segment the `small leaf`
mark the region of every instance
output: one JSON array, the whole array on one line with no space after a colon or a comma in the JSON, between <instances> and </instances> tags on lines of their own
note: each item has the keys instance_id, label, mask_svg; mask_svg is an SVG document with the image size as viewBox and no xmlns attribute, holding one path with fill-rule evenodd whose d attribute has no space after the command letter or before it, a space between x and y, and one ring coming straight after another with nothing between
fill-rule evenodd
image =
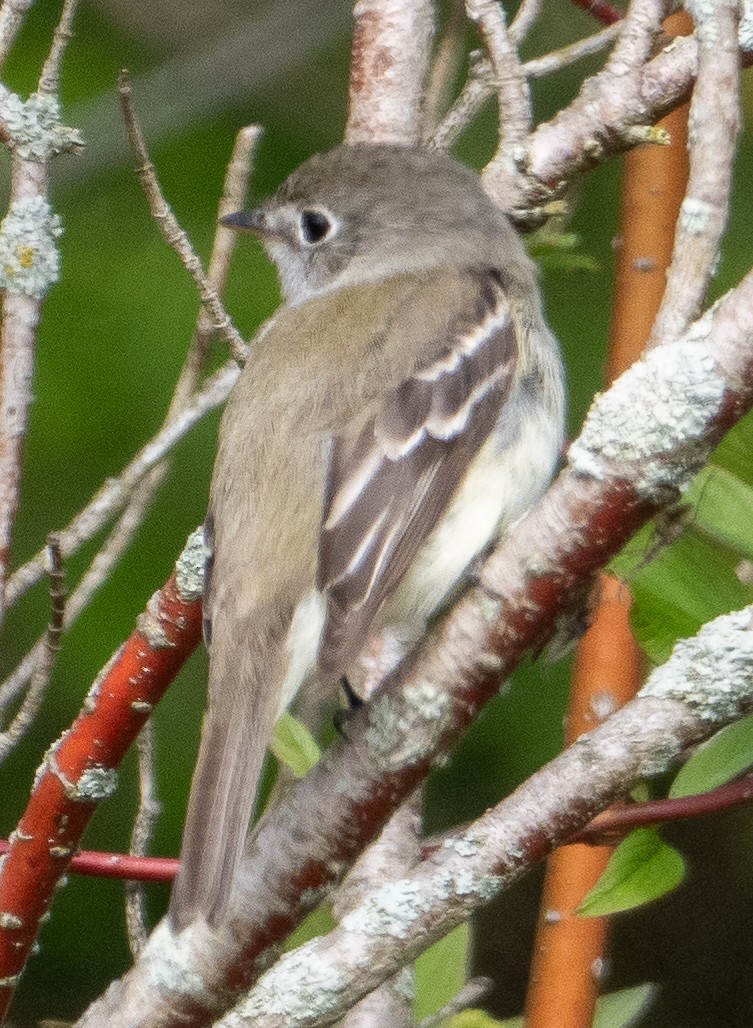
<instances>
[{"instance_id":1,"label":"small leaf","mask_svg":"<svg viewBox=\"0 0 753 1028\"><path fill-rule=\"evenodd\" d=\"M546 229L533 234L528 240L527 247L530 254L542 268L553 270L574 271L572 270L599 271L599 264L592 256L578 249L582 240L577 234L569 232L556 232Z\"/></svg>"},{"instance_id":2,"label":"small leaf","mask_svg":"<svg viewBox=\"0 0 753 1028\"><path fill-rule=\"evenodd\" d=\"M524 1022L522 1016L502 1021L492 1018L488 1013L478 1009L469 1009L458 1014L445 1023L448 1028L523 1028Z\"/></svg>"},{"instance_id":3,"label":"small leaf","mask_svg":"<svg viewBox=\"0 0 753 1028\"><path fill-rule=\"evenodd\" d=\"M302 777L317 764L321 756L321 752L315 740L306 727L289 713L285 712L277 721L269 747L272 753L278 761L288 767L296 777Z\"/></svg>"},{"instance_id":4,"label":"small leaf","mask_svg":"<svg viewBox=\"0 0 753 1028\"><path fill-rule=\"evenodd\" d=\"M427 1017L443 1007L458 994L467 980L470 940L469 926L464 922L419 956L415 964L416 998L415 1008L417 1020Z\"/></svg>"},{"instance_id":5,"label":"small leaf","mask_svg":"<svg viewBox=\"0 0 753 1028\"><path fill-rule=\"evenodd\" d=\"M742 481L753 486L753 463L750 456L753 451L753 414L749 413L737 423L732 430L728 432L714 452L712 459L714 466L718 465L724 468Z\"/></svg>"},{"instance_id":6,"label":"small leaf","mask_svg":"<svg viewBox=\"0 0 753 1028\"><path fill-rule=\"evenodd\" d=\"M577 912L581 916L601 916L627 910L650 902L664 895L676 887L683 881L685 873L685 861L679 852L662 841L655 829L643 828L633 832L625 838L615 851L600 879L583 900Z\"/></svg>"},{"instance_id":7,"label":"small leaf","mask_svg":"<svg viewBox=\"0 0 753 1028\"><path fill-rule=\"evenodd\" d=\"M685 498L685 502L692 504L695 508L692 523L694 529L721 543L745 559L753 560L753 488L731 473L721 467L710 465L699 472Z\"/></svg>"},{"instance_id":8,"label":"small leaf","mask_svg":"<svg viewBox=\"0 0 753 1028\"><path fill-rule=\"evenodd\" d=\"M329 904L325 902L316 907L291 934L285 942L284 947L285 952L293 951L314 938L326 935L335 928L335 921Z\"/></svg>"},{"instance_id":9,"label":"small leaf","mask_svg":"<svg viewBox=\"0 0 753 1028\"><path fill-rule=\"evenodd\" d=\"M657 994L657 987L652 983L645 983L602 996L597 1000L593 1028L629 1028L637 1023L638 1018L647 1013Z\"/></svg>"},{"instance_id":10,"label":"small leaf","mask_svg":"<svg viewBox=\"0 0 753 1028\"><path fill-rule=\"evenodd\" d=\"M753 765L753 717L748 717L723 729L698 748L676 776L669 792L670 798L679 798L709 791L728 782Z\"/></svg>"}]
</instances>

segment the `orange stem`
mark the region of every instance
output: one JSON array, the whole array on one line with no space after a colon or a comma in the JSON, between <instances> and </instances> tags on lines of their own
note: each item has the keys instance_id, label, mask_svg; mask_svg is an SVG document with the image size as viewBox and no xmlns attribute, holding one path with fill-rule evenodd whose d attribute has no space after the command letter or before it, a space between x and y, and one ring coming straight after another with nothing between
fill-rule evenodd
<instances>
[{"instance_id":1,"label":"orange stem","mask_svg":"<svg viewBox=\"0 0 753 1028\"><path fill-rule=\"evenodd\" d=\"M659 306L672 253L675 226L687 179L687 104L668 115L661 124L670 132L671 147L645 146L626 154L622 186L621 229L607 377L609 383L640 356ZM541 917L535 942L526 1007L526 1028L590 1028L593 1022L609 928L606 918L579 918L575 913L584 896L599 879L613 850L609 847L578 844L559 849L549 859L542 898ZM640 680L640 656L629 624L630 596L628 588L610 575L601 574L599 603L591 626L582 639L576 657L565 741L568 745L635 694ZM684 13L667 19L665 30L675 36L693 31L689 18Z\"/></svg>"}]
</instances>

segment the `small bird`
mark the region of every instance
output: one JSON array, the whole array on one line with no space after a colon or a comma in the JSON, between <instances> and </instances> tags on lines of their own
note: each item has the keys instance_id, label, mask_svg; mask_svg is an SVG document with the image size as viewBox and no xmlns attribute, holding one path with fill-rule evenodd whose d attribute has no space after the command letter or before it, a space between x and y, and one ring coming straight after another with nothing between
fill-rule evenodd
<instances>
[{"instance_id":1,"label":"small bird","mask_svg":"<svg viewBox=\"0 0 753 1028\"><path fill-rule=\"evenodd\" d=\"M258 209L226 216L222 223L257 234L277 267L285 303L250 344L248 361L222 418L206 522L205 638L209 654L208 702L169 917L176 932L200 919L217 929L226 917L273 723L301 685L313 676L334 683L351 674L366 643L376 631L392 630L409 646L479 555L542 494L553 473L563 439L564 389L559 349L543 317L535 269L513 227L485 193L476 174L447 155L385 145L353 145L310 158Z\"/></svg>"}]
</instances>

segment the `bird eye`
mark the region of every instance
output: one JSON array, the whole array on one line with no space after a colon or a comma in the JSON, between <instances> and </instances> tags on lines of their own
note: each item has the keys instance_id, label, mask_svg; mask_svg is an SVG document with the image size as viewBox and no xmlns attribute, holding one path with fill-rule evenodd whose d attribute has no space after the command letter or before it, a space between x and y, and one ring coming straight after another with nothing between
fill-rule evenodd
<instances>
[{"instance_id":1,"label":"bird eye","mask_svg":"<svg viewBox=\"0 0 753 1028\"><path fill-rule=\"evenodd\" d=\"M333 226L332 222L325 213L319 210L309 209L301 211L300 222L301 239L306 243L313 245L322 241L329 235L332 230Z\"/></svg>"}]
</instances>

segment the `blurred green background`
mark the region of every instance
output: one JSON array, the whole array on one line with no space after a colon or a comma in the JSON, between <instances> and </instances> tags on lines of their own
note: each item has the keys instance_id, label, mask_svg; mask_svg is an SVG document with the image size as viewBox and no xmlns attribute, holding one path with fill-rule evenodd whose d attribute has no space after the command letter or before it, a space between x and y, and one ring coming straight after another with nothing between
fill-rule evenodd
<instances>
[{"instance_id":1,"label":"blurred green background","mask_svg":"<svg viewBox=\"0 0 753 1028\"><path fill-rule=\"evenodd\" d=\"M336 144L342 136L346 107L351 5L345 0L180 3L175 0L83 2L64 66L62 97L66 123L82 127L88 146L83 156L58 158L53 169L53 202L63 219L63 277L45 302L14 558L18 565L43 545L47 532L66 524L106 477L116 473L161 422L199 311L194 286L152 223L129 160L114 93L118 69L127 65L133 77L135 102L165 193L201 255L208 257L216 208L236 130L252 121L264 127L251 196L263 196L306 156ZM744 811L673 830L694 869L682 891L643 912L616 919L610 988L649 979L663 986L648 1024L688 1028L750 1024L753 1013L753 913L751 819ZM73 719L94 675L128 633L151 593L166 579L187 535L203 519L217 423L217 416L206 419L175 452L169 478L132 549L86 615L67 636L41 716L22 746L0 770L0 836L6 838L20 817L40 755ZM436 775L429 789L427 822L430 830L474 817L560 749L569 667L539 660L518 673L510 693L491 704L450 765ZM129 964L120 883L73 877L61 892L13 1007L14 1024L33 1025L39 1017L71 1019ZM572 228L597 266L591 271L543 271L549 318L562 343L569 369L571 431L576 431L593 393L601 386L610 311L621 162L615 161L589 174L572 192ZM176 855L203 705L206 656L198 652L156 713L160 796L164 806L153 852ZM481 920L476 963L499 981L493 999L498 1016L519 1012L522 999L539 875L533 876ZM731 221L714 295L732 286L753 263L750 213L753 208L753 91L749 72L746 83L747 130L741 145ZM243 334L250 334L279 302L275 276L254 242L241 242L227 289L227 306ZM33 7L6 68L5 82L24 97L34 89L60 6L46 1ZM85 842L86 848L126 850L137 800L133 759L126 761L119 792L98 811ZM47 623L47 597L40 585L14 608L6 626L0 674L12 669ZM566 0L550 0L523 53L535 56L595 30L595 24ZM575 94L584 73L601 63L594 59L534 84L537 118L549 118ZM491 104L455 149L458 156L479 169L495 148L496 111ZM73 586L101 538L69 562L66 575ZM148 894L153 919L163 912L168 890L153 886ZM468 47L478 45L469 28Z\"/></svg>"}]
</instances>

